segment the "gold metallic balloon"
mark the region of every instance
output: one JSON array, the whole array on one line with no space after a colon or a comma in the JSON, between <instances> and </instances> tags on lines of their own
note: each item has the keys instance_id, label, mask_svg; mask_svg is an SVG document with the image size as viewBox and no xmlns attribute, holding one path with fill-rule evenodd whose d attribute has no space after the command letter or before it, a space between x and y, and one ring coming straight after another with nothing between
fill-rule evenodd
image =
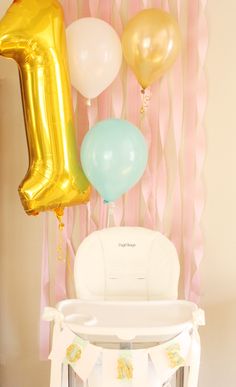
<instances>
[{"instance_id":1,"label":"gold metallic balloon","mask_svg":"<svg viewBox=\"0 0 236 387\"><path fill-rule=\"evenodd\" d=\"M172 15L159 9L151 9L153 8L143 10L132 18L125 27L122 38L122 45L124 56L128 64L134 72L139 83L144 90L164 74L171 66L174 62L178 54L180 47L180 33L178 25L176 21Z\"/></svg>"},{"instance_id":2,"label":"gold metallic balloon","mask_svg":"<svg viewBox=\"0 0 236 387\"><path fill-rule=\"evenodd\" d=\"M29 214L34 214L51 209L59 210L64 207L74 205L88 201L90 189L88 183L79 165L77 153L72 111L71 90L68 72L63 10L58 0L15 0L8 10L6 14L0 22L0 55L13 59L18 63L20 77L22 97L29 154L29 169L19 188L20 197L25 210Z\"/></svg>"}]
</instances>

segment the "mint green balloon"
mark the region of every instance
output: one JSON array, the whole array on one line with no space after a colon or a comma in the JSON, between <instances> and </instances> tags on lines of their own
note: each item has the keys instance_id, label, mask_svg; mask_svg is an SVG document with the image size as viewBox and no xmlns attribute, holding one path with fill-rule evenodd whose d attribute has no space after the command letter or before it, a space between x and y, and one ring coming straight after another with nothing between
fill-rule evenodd
<instances>
[{"instance_id":1,"label":"mint green balloon","mask_svg":"<svg viewBox=\"0 0 236 387\"><path fill-rule=\"evenodd\" d=\"M90 182L100 194L103 198L105 202L110 202L114 201L136 184L144 173L148 158L148 151L145 139L140 130L129 122L124 120L116 119L109 119L99 122L89 130L84 138L81 148L81 161L84 172Z\"/></svg>"}]
</instances>

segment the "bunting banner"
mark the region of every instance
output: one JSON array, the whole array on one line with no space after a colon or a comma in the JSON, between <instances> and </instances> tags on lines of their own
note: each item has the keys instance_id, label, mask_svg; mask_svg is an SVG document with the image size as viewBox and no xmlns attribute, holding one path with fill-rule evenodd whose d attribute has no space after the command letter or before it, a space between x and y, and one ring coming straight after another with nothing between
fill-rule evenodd
<instances>
[{"instance_id":1,"label":"bunting banner","mask_svg":"<svg viewBox=\"0 0 236 387\"><path fill-rule=\"evenodd\" d=\"M198 354L196 352L193 359L191 349L193 345L196 345L196 336L190 334L189 330L185 330L180 334L165 343L148 348L142 349L108 349L95 345L75 334L65 325L62 330L57 332L56 337L54 337L52 349L49 358L51 361L51 378L50 387L61 387L62 370L62 366L70 366L83 382L90 381L96 368L101 368L99 380L95 381L97 386L98 382L103 387L119 387L125 383L133 387L141 387L148 384L150 361L154 367L155 377L155 383L158 387L169 381L180 367L189 366L194 362L198 362ZM198 378L197 373L194 377Z\"/></svg>"},{"instance_id":2,"label":"bunting banner","mask_svg":"<svg viewBox=\"0 0 236 387\"><path fill-rule=\"evenodd\" d=\"M68 375L68 367L69 365L84 383L88 381L88 385L94 385L93 381L97 380L94 386L99 385L103 387L119 387L125 383L133 387L140 387L144 385L148 385L154 372L156 386L160 387L169 382L178 369L186 366L190 367L188 378L188 387L196 387L198 382L201 350L200 338L197 327L205 325L205 315L203 309L197 309L192 313L192 318L179 333L161 343L146 348L136 349L110 349L97 345L92 344L88 339L89 335L84 339L74 332L75 326L71 327L65 320L64 315L55 308L49 307L45 307L43 314L43 320L48 322L53 321L54 327L51 352L49 358L51 361L51 370L50 387L61 387L61 380L65 378L65 387L67 386L68 381L64 375ZM96 334L96 327L91 327L91 337Z\"/></svg>"}]
</instances>

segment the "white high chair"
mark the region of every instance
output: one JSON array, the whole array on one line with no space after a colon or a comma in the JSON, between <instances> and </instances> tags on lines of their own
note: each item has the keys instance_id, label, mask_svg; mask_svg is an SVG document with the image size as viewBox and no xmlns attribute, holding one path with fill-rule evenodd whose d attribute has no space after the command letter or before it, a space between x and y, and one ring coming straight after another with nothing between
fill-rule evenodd
<instances>
[{"instance_id":1,"label":"white high chair","mask_svg":"<svg viewBox=\"0 0 236 387\"><path fill-rule=\"evenodd\" d=\"M75 387L86 384L90 387L120 387L124 384L139 387L146 385L153 387L172 386L170 381L178 369L188 366L188 371L182 379L181 384L188 387L197 387L200 358L200 345L198 326L204 324L204 313L194 304L187 301L177 300L179 273L179 262L174 245L164 236L158 232L138 227L114 227L91 233L81 244L76 255L74 275L77 299L64 300L57 305L56 309L48 308L45 313L46 319L55 321L51 357L51 387Z\"/></svg>"}]
</instances>

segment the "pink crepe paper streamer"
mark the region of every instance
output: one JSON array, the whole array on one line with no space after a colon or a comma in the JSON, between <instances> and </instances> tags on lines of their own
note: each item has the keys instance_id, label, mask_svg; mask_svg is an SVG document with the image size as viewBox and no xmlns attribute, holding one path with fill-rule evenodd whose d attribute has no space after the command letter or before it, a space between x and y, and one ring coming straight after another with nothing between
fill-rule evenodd
<instances>
[{"instance_id":1,"label":"pink crepe paper streamer","mask_svg":"<svg viewBox=\"0 0 236 387\"><path fill-rule=\"evenodd\" d=\"M173 128L175 140L177 157L179 157L180 150L182 138L183 115L183 74L182 59L180 54L177 60L173 67L171 74L171 78L173 86L171 91L171 95L172 105L171 103L172 114Z\"/></svg>"},{"instance_id":2,"label":"pink crepe paper streamer","mask_svg":"<svg viewBox=\"0 0 236 387\"><path fill-rule=\"evenodd\" d=\"M116 0L114 1L113 16L113 25L117 33L121 36L123 28L123 26L120 14L121 0Z\"/></svg>"},{"instance_id":3,"label":"pink crepe paper streamer","mask_svg":"<svg viewBox=\"0 0 236 387\"><path fill-rule=\"evenodd\" d=\"M67 268L67 259L70 259L69 263L73 272L73 265L75 257L75 253L72 242L72 236L74 224L74 214L75 208L71 207L67 207L69 208L65 208L63 218L64 228L62 231L58 229L58 241L57 245L61 245L63 251L62 254L63 261L56 258L55 281L55 299L56 303L62 300L67 298L66 276Z\"/></svg>"},{"instance_id":4,"label":"pink crepe paper streamer","mask_svg":"<svg viewBox=\"0 0 236 387\"><path fill-rule=\"evenodd\" d=\"M56 254L55 281L55 301L58 302L63 299L67 298L66 279L67 261L66 263L68 251L71 259L69 264L73 264L75 254L72 243L72 235L74 223L74 208L65 208L63 217L64 227L63 231L57 230L57 246L62 249L62 260L58 260L58 253ZM78 7L77 0L63 0L62 3L64 11L66 25L70 24L78 18ZM74 114L75 115L78 103L77 92L73 87L72 90L72 98Z\"/></svg>"},{"instance_id":5,"label":"pink crepe paper streamer","mask_svg":"<svg viewBox=\"0 0 236 387\"><path fill-rule=\"evenodd\" d=\"M122 81L122 74L121 69L116 79L112 84L111 97L111 104L112 116L120 119L122 117L124 100L124 95ZM123 34L122 33L123 27L121 18L120 14L121 0L117 0L114 2L113 13L113 26L119 35ZM123 197L116 200L115 205L112 212L114 224L116 226L120 226L123 218L123 210L124 212L123 203Z\"/></svg>"},{"instance_id":6,"label":"pink crepe paper streamer","mask_svg":"<svg viewBox=\"0 0 236 387\"><path fill-rule=\"evenodd\" d=\"M126 99L126 119L135 125L139 127L140 125L140 118L141 96L141 88L133 74L129 68L127 72ZM125 195L125 201L124 222L126 226L137 226L140 221L140 184L136 184L135 186L128 191ZM139 0L134 0L128 3L128 19L132 18L135 14L142 10L142 2Z\"/></svg>"},{"instance_id":7,"label":"pink crepe paper streamer","mask_svg":"<svg viewBox=\"0 0 236 387\"><path fill-rule=\"evenodd\" d=\"M78 96L77 91L73 86L72 89L72 101L73 111L75 112L77 108L78 100Z\"/></svg>"},{"instance_id":8,"label":"pink crepe paper streamer","mask_svg":"<svg viewBox=\"0 0 236 387\"><path fill-rule=\"evenodd\" d=\"M171 226L170 237L176 247L177 251L179 255L181 254L182 242L182 201L181 192L180 159L181 145L182 140L183 118L183 108L184 110L183 101L183 74L182 51L178 57L173 67L170 75L171 89L170 97L171 97L172 124L174 135L176 155L176 173L173 193L172 222ZM181 21L180 8L181 8L180 1L177 1L177 13L176 17L180 25Z\"/></svg>"},{"instance_id":9,"label":"pink crepe paper streamer","mask_svg":"<svg viewBox=\"0 0 236 387\"><path fill-rule=\"evenodd\" d=\"M87 131L95 124L97 117L97 103L96 99L91 101L91 106L86 106L86 102L85 98L78 93L78 110L79 114L77 118L78 122L79 134L79 150L83 139ZM80 205L78 209L79 215L79 238L80 242L91 232L96 230L97 226L93 218L92 213L92 208L94 208L96 201L96 194L93 189L91 194L90 201L87 205ZM99 2L99 0L90 0L82 3L81 12L79 15L80 18L87 17L97 17L97 13Z\"/></svg>"},{"instance_id":10,"label":"pink crepe paper streamer","mask_svg":"<svg viewBox=\"0 0 236 387\"><path fill-rule=\"evenodd\" d=\"M111 85L99 95L98 100L98 119L99 121L107 119L111 117L112 95L112 85ZM98 13L99 17L105 21L110 24L111 23L112 11L113 3L109 0L103 0L99 2ZM98 196L97 200L99 211L99 221L98 228L100 229L105 228L107 224L108 210L108 206L104 202L103 198Z\"/></svg>"},{"instance_id":11,"label":"pink crepe paper streamer","mask_svg":"<svg viewBox=\"0 0 236 387\"><path fill-rule=\"evenodd\" d=\"M107 217L107 206L103 202L102 197L101 199L94 189L91 196L90 204L87 207L87 231L90 232L106 227ZM112 86L111 86L103 92L99 97L97 97L96 101L92 101L92 106L88 108L88 114L89 128L91 128L96 122L110 117L111 108L111 104ZM95 0L94 1L90 0L89 4L91 15L95 17L99 17L109 23L111 22L112 8L112 2L108 0L99 1Z\"/></svg>"},{"instance_id":12,"label":"pink crepe paper streamer","mask_svg":"<svg viewBox=\"0 0 236 387\"><path fill-rule=\"evenodd\" d=\"M196 93L198 69L197 41L198 37L198 18L199 4L198 0L193 0L188 3L188 26L187 49L187 65L186 74L185 97L185 103L187 107L185 118L184 147L184 184L183 231L184 266L184 282L185 298L190 300L191 286L192 264L194 253L194 236L195 220L194 207L195 185L195 180L196 166L195 162L196 146L196 129L197 121L196 98Z\"/></svg>"},{"instance_id":13,"label":"pink crepe paper streamer","mask_svg":"<svg viewBox=\"0 0 236 387\"><path fill-rule=\"evenodd\" d=\"M111 105L112 89L112 85L111 85L99 95L98 100L98 115L99 121L102 120L106 120L104 119L110 118ZM99 2L98 13L99 17L108 23L111 23L112 7L112 2L109 0L103 0Z\"/></svg>"},{"instance_id":14,"label":"pink crepe paper streamer","mask_svg":"<svg viewBox=\"0 0 236 387\"><path fill-rule=\"evenodd\" d=\"M92 17L96 17L97 15L99 3L99 0L89 0L90 16Z\"/></svg>"},{"instance_id":15,"label":"pink crepe paper streamer","mask_svg":"<svg viewBox=\"0 0 236 387\"><path fill-rule=\"evenodd\" d=\"M152 177L151 166L151 148L153 139L152 128L149 123L149 108L144 114L142 128L143 126L143 133L146 139L146 140L148 147L148 154L149 154L147 166L141 181L141 188L143 196L144 203L144 207L143 222L144 227L153 228L154 228L155 224L155 213L151 210L150 203L151 205L152 187L152 182L151 175Z\"/></svg>"},{"instance_id":16,"label":"pink crepe paper streamer","mask_svg":"<svg viewBox=\"0 0 236 387\"><path fill-rule=\"evenodd\" d=\"M98 201L98 196L95 190L92 187L92 192L90 197L90 201L87 205L87 211L86 216L84 219L84 227L85 227L87 223L87 227L85 228L86 232L85 231L84 237L88 235L90 233L98 229L98 225L93 214L99 204ZM95 124L97 120L98 114L98 106L97 99L95 99L91 101L91 106L87 106L88 122L88 129L86 130L90 130ZM80 223L81 225L82 221L80 218Z\"/></svg>"},{"instance_id":17,"label":"pink crepe paper streamer","mask_svg":"<svg viewBox=\"0 0 236 387\"><path fill-rule=\"evenodd\" d=\"M62 3L62 4L64 11L65 22L66 26L67 26L77 19L77 0L63 0Z\"/></svg>"},{"instance_id":18,"label":"pink crepe paper streamer","mask_svg":"<svg viewBox=\"0 0 236 387\"><path fill-rule=\"evenodd\" d=\"M126 119L135 125L139 127L140 121L140 110L141 102L140 91L140 87L137 82L133 74L128 69L127 78L127 92L128 100L126 100L127 111L126 112ZM140 186L141 185L137 184L129 190L125 195L125 203L124 218L124 222L126 226L135 226L139 224L140 210Z\"/></svg>"},{"instance_id":19,"label":"pink crepe paper streamer","mask_svg":"<svg viewBox=\"0 0 236 387\"><path fill-rule=\"evenodd\" d=\"M164 156L162 154L161 160L157 169L157 186L156 205L157 209L159 218L159 228L160 232L164 232L164 225L163 227L164 216L166 203L167 191L167 175L166 164Z\"/></svg>"},{"instance_id":20,"label":"pink crepe paper streamer","mask_svg":"<svg viewBox=\"0 0 236 387\"><path fill-rule=\"evenodd\" d=\"M66 207L64 213L64 229L63 231L64 243L70 254L71 262L74 262L75 254L72 242L72 236L75 218L75 207ZM69 24L78 19L78 0L63 0L62 4L64 9L65 18L68 24ZM77 109L78 103L78 94L76 89L72 88L72 95L74 115L74 119L76 119L75 114Z\"/></svg>"},{"instance_id":21,"label":"pink crepe paper streamer","mask_svg":"<svg viewBox=\"0 0 236 387\"><path fill-rule=\"evenodd\" d=\"M178 19L180 16L181 2L181 0L176 0L177 9Z\"/></svg>"},{"instance_id":22,"label":"pink crepe paper streamer","mask_svg":"<svg viewBox=\"0 0 236 387\"><path fill-rule=\"evenodd\" d=\"M120 73L112 85L112 104L113 116L116 118L121 118L123 109L123 92L121 76Z\"/></svg>"},{"instance_id":23,"label":"pink crepe paper streamer","mask_svg":"<svg viewBox=\"0 0 236 387\"><path fill-rule=\"evenodd\" d=\"M93 121L94 121L93 117L96 113L95 108L92 100L92 105L89 109L90 109L90 113L88 115L88 108L86 104L85 98L83 97L78 93L77 92L78 104L78 114L75 118L77 122L78 132L78 143L79 153L80 155L80 150L81 144L85 135ZM87 209L87 205L80 205L79 207L78 205L79 221L79 228L78 232L79 240L81 241L86 237L88 229Z\"/></svg>"},{"instance_id":24,"label":"pink crepe paper streamer","mask_svg":"<svg viewBox=\"0 0 236 387\"><path fill-rule=\"evenodd\" d=\"M43 233L42 256L41 280L41 288L40 311L40 324L39 347L39 354L41 362L48 359L49 351L50 327L50 323L42 320L42 316L44 311L44 308L49 305L49 285L50 281L49 274L49 257L48 234L48 213L43 213Z\"/></svg>"},{"instance_id":25,"label":"pink crepe paper streamer","mask_svg":"<svg viewBox=\"0 0 236 387\"><path fill-rule=\"evenodd\" d=\"M63 233L65 233L61 230L59 230L58 222L57 224L56 222L57 232L57 240L55 254L56 258L55 259L55 272L54 283L55 299L55 303L56 303L66 298L67 294L66 289L66 258L67 248L65 239ZM63 222L65 225L65 216L63 216ZM59 252L59 249L61 249L61 252Z\"/></svg>"},{"instance_id":26,"label":"pink crepe paper streamer","mask_svg":"<svg viewBox=\"0 0 236 387\"><path fill-rule=\"evenodd\" d=\"M182 208L181 191L180 174L179 169L177 169L176 174L174 190L173 203L173 210L172 208L173 213L171 229L170 237L176 248L179 256L181 254L182 240Z\"/></svg>"},{"instance_id":27,"label":"pink crepe paper streamer","mask_svg":"<svg viewBox=\"0 0 236 387\"><path fill-rule=\"evenodd\" d=\"M152 139L150 147L150 153L149 157L150 161L151 177L151 184L152 192L150 196L150 208L153 215L153 229L159 229L159 220L157 208L157 202L156 200L158 188L158 169L157 171L158 160L160 157L160 152L161 148L159 145L159 127L158 123L159 117L159 97L160 93L159 86L159 82L158 82L151 86L151 98L148 111L149 115L150 125L152 133Z\"/></svg>"},{"instance_id":28,"label":"pink crepe paper streamer","mask_svg":"<svg viewBox=\"0 0 236 387\"><path fill-rule=\"evenodd\" d=\"M111 23L112 8L113 6L112 2L109 0L100 0L98 9L99 9L98 13L99 17L108 23Z\"/></svg>"},{"instance_id":29,"label":"pink crepe paper streamer","mask_svg":"<svg viewBox=\"0 0 236 387\"><path fill-rule=\"evenodd\" d=\"M117 118L122 118L124 100L124 96L122 80L122 72L121 74L122 68L114 81L112 85L112 101L111 99L112 107L112 116L116 117ZM122 21L121 18L120 14L121 0L115 0L113 10L112 20L113 22L113 26L117 33L121 36L123 29Z\"/></svg>"},{"instance_id":30,"label":"pink crepe paper streamer","mask_svg":"<svg viewBox=\"0 0 236 387\"><path fill-rule=\"evenodd\" d=\"M139 12L142 10L143 6L142 0L133 0L128 2L128 18L130 19L134 16Z\"/></svg>"},{"instance_id":31,"label":"pink crepe paper streamer","mask_svg":"<svg viewBox=\"0 0 236 387\"><path fill-rule=\"evenodd\" d=\"M123 196L116 201L115 206L113 210L113 214L114 224L116 226L121 226L122 221L123 217Z\"/></svg>"},{"instance_id":32,"label":"pink crepe paper streamer","mask_svg":"<svg viewBox=\"0 0 236 387\"><path fill-rule=\"evenodd\" d=\"M205 12L206 4L206 0L200 0L199 5L198 34L198 50L199 64L198 79L197 102L198 125L198 129L196 147L196 179L195 202L194 206L195 214L195 227L194 250L194 270L191 285L190 299L195 302L198 303L200 299L200 290L201 286L200 279L200 265L204 254L203 247L203 236L200 222L204 207L204 188L202 178L202 172L205 155L205 135L204 118L207 100L207 88L206 77L204 69L208 43L208 37L207 24Z\"/></svg>"},{"instance_id":33,"label":"pink crepe paper streamer","mask_svg":"<svg viewBox=\"0 0 236 387\"><path fill-rule=\"evenodd\" d=\"M168 80L166 76L165 76L160 83L160 100L159 105L160 103L159 110L159 126L160 136L162 148L164 150L167 137L168 129L169 131L170 115L170 106L169 99Z\"/></svg>"},{"instance_id":34,"label":"pink crepe paper streamer","mask_svg":"<svg viewBox=\"0 0 236 387\"><path fill-rule=\"evenodd\" d=\"M83 1L82 4L82 10L81 15L78 16L83 17L90 17L91 15L91 3L90 5L91 1L90 2L87 0L85 1ZM95 0L94 0L95 2L97 1ZM71 0L66 0L69 1Z\"/></svg>"},{"instance_id":35,"label":"pink crepe paper streamer","mask_svg":"<svg viewBox=\"0 0 236 387\"><path fill-rule=\"evenodd\" d=\"M153 7L157 8L161 8L162 4L162 0L154 0L152 1Z\"/></svg>"},{"instance_id":36,"label":"pink crepe paper streamer","mask_svg":"<svg viewBox=\"0 0 236 387\"><path fill-rule=\"evenodd\" d=\"M87 208L87 220L85 220L85 225L87 222L87 232L85 236L89 233L94 231L98 229L99 228L99 224L97 222L94 214L99 205L99 200L97 192L93 189L92 190L92 191L90 199L90 203L88 203ZM87 108L88 119L89 127L88 125L88 130L90 130L95 124L98 119L98 109L97 98L96 100L92 100L91 104L92 105Z\"/></svg>"},{"instance_id":37,"label":"pink crepe paper streamer","mask_svg":"<svg viewBox=\"0 0 236 387\"><path fill-rule=\"evenodd\" d=\"M169 5L168 0L163 0L162 3L162 9L166 11L167 12L169 12Z\"/></svg>"},{"instance_id":38,"label":"pink crepe paper streamer","mask_svg":"<svg viewBox=\"0 0 236 387\"><path fill-rule=\"evenodd\" d=\"M161 148L161 158L158 165L157 170L157 191L156 202L159 219L159 230L164 233L164 216L166 207L167 191L167 169L165 153L165 148L170 121L170 111L169 96L168 81L166 76L160 81L160 89L159 112L159 128Z\"/></svg>"},{"instance_id":39,"label":"pink crepe paper streamer","mask_svg":"<svg viewBox=\"0 0 236 387\"><path fill-rule=\"evenodd\" d=\"M67 207L65 210L65 226L63 231L64 237L72 262L73 263L75 257L75 253L74 248L72 242L72 236L74 225L75 212L75 208L73 207Z\"/></svg>"}]
</instances>

